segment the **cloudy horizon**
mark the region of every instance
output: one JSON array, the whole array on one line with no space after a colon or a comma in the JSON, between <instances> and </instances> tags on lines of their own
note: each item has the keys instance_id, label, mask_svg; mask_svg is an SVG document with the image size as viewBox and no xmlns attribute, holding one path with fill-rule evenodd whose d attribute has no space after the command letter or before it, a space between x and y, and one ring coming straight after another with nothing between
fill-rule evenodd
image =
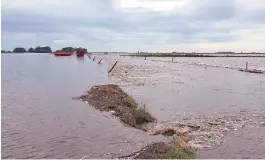
<instances>
[{"instance_id":1,"label":"cloudy horizon","mask_svg":"<svg viewBox=\"0 0 265 160\"><path fill-rule=\"evenodd\" d=\"M39 0L2 0L2 36L2 49L11 50L16 47L34 48L37 46L49 46L54 50L69 46L76 47L84 47L91 51L114 51L137 52L138 50L148 52L210 52L222 51L249 52L265 52L265 46L265 6L264 0L155 0L47 0L43 1Z\"/></svg>"}]
</instances>

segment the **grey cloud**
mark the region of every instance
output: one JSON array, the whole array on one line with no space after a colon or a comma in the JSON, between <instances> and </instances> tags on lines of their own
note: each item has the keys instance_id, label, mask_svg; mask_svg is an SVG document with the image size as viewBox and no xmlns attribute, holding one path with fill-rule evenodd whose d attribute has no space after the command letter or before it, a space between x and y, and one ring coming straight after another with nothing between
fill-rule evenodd
<instances>
[{"instance_id":1,"label":"grey cloud","mask_svg":"<svg viewBox=\"0 0 265 160\"><path fill-rule=\"evenodd\" d=\"M171 44L182 43L196 43L219 42L232 42L237 41L240 37L236 34L237 30L259 28L263 26L265 14L263 6L255 10L248 10L244 8L241 12L236 6L235 0L190 0L182 9L166 14L159 12L147 11L143 9L133 12L124 12L116 8L117 2L114 0L104 1L106 0L97 0L93 1L79 0L79 2L84 2L83 5L87 5L87 10L77 11L65 11L70 16L56 14L54 15L47 10L48 13L36 13L21 11L11 11L3 9L2 16L2 32L23 33L36 33L42 43L46 43L56 47L64 45L63 40L70 43L71 37L63 36L71 34L75 36L78 40L72 40L77 43L94 46L95 49L104 49L99 47L112 48L111 45L119 43L130 48L134 48L143 45L150 45L158 43L167 43ZM100 33L100 29L110 31L105 34ZM83 13L79 17L77 13ZM93 34L93 29L96 29Z\"/></svg>"},{"instance_id":2,"label":"grey cloud","mask_svg":"<svg viewBox=\"0 0 265 160\"><path fill-rule=\"evenodd\" d=\"M199 0L193 0L189 2L191 3L187 3L186 6L188 12L187 15L188 16L194 20L207 21L217 21L226 20L231 18L235 16L235 5L234 0L202 0L198 1Z\"/></svg>"}]
</instances>

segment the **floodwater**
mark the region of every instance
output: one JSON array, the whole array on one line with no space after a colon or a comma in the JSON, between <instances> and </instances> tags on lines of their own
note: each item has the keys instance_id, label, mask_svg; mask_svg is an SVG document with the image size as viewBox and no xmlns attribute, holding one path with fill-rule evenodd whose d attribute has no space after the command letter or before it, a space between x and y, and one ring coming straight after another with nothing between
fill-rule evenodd
<instances>
[{"instance_id":1,"label":"floodwater","mask_svg":"<svg viewBox=\"0 0 265 160\"><path fill-rule=\"evenodd\" d=\"M98 111L80 101L72 100L72 97L78 96L84 93L90 85L101 84L112 82L120 85L139 102L145 104L160 123L169 123L183 122L199 124L202 128L196 133L192 133L198 138L193 141L196 145L213 145L208 148L198 151L199 158L265 158L265 139L263 135L265 124L265 75L241 72L237 71L238 68L244 68L245 62L249 61L249 68L265 69L265 58L188 58L184 57L176 59L171 64L171 58L147 58L149 59L113 56L95 55L97 61L103 58L101 66L87 57L78 60L75 56L69 57L55 57L50 54L25 54L21 55L1 55L2 61L2 158L80 158L84 157L91 158L109 158L127 154L136 151L150 142L169 139L159 136L152 136L133 128L126 127L110 114ZM107 69L118 60L118 63L108 79Z\"/></svg>"},{"instance_id":2,"label":"floodwater","mask_svg":"<svg viewBox=\"0 0 265 160\"><path fill-rule=\"evenodd\" d=\"M204 58L175 58L173 64L170 58L166 58L148 57L146 61L144 58L128 57L123 57L119 58L107 57L112 65L118 59L118 64L111 74L111 80L123 86L123 88L140 102L145 104L151 110L153 115L163 124L170 124L187 122L201 126L199 132L194 133L195 137L194 141L195 145L204 148L198 152L200 158L242 158L246 157L253 158L265 158L265 138L263 134L265 119L265 75L241 72L236 69L240 68L244 68L244 63L248 61L254 69L265 69L265 58ZM255 132L250 133L253 128Z\"/></svg>"},{"instance_id":3,"label":"floodwater","mask_svg":"<svg viewBox=\"0 0 265 160\"><path fill-rule=\"evenodd\" d=\"M148 57L148 61L141 58L132 58L128 57L122 58L117 57L113 60L114 57L106 57L112 65L118 58L118 64L113 71L110 78L113 82L120 85L131 94L137 98L140 102L148 104L152 107L152 111L157 114L158 118L162 120L171 120L177 117L176 112L191 114L191 115L210 114L220 111L224 111L229 112L235 110L237 111L246 109L259 110L264 109L265 103L265 75L241 72L234 68L240 68L239 62L250 61L252 65L256 62L256 68L265 68L265 58L254 58L246 59L239 58L237 63L235 58L217 57L221 59L211 58L178 58L177 62L171 63L171 58L164 58ZM199 64L204 64L209 67L198 65ZM230 66L230 68L225 68L222 66ZM215 61L215 67L211 67Z\"/></svg>"},{"instance_id":4,"label":"floodwater","mask_svg":"<svg viewBox=\"0 0 265 160\"><path fill-rule=\"evenodd\" d=\"M245 69L246 65L246 62L248 62L248 69L256 69L260 70L265 71L265 57L219 57L196 57L198 58L190 57L175 57L173 60L176 64L177 63L188 65L194 65L206 67L226 68L233 69ZM172 58L169 57L157 58L154 57L150 59L153 61L158 61L171 62L172 60Z\"/></svg>"},{"instance_id":5,"label":"floodwater","mask_svg":"<svg viewBox=\"0 0 265 160\"><path fill-rule=\"evenodd\" d=\"M107 67L104 63L99 65L87 57L78 59L74 56L70 57L56 57L51 54L23 54L17 55L13 54L11 55L1 55L2 61L2 100L1 104L2 112L2 158L6 158L10 159L17 158L24 158L28 159L41 158L51 159L56 158L70 158L81 159L82 157L93 158L110 158L114 156L130 153L130 151L139 149L151 141L160 140L162 137L150 137L141 131L131 128L126 127L111 115L105 112L100 112L82 102L76 100L72 100L72 97L81 95L87 90L90 85L107 83Z\"/></svg>"}]
</instances>

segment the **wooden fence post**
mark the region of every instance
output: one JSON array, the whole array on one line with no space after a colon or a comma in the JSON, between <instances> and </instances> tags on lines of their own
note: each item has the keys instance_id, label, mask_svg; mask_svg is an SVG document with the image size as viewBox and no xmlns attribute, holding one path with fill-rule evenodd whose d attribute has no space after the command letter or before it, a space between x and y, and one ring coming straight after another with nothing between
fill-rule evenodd
<instances>
[{"instance_id":1,"label":"wooden fence post","mask_svg":"<svg viewBox=\"0 0 265 160\"><path fill-rule=\"evenodd\" d=\"M116 65L118 61L116 61L114 65L112 67L108 72L109 73L113 70Z\"/></svg>"}]
</instances>

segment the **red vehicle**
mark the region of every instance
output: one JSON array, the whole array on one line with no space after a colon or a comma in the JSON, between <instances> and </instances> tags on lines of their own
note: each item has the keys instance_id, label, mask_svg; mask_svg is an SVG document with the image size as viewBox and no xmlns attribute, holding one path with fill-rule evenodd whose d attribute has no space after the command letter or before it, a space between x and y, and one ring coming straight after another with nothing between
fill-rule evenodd
<instances>
[{"instance_id":1,"label":"red vehicle","mask_svg":"<svg viewBox=\"0 0 265 160\"><path fill-rule=\"evenodd\" d=\"M56 51L55 54L55 56L71 56L72 54L72 52L62 51Z\"/></svg>"},{"instance_id":2,"label":"red vehicle","mask_svg":"<svg viewBox=\"0 0 265 160\"><path fill-rule=\"evenodd\" d=\"M86 51L84 50L78 50L76 53L77 57L83 57L86 53Z\"/></svg>"}]
</instances>

